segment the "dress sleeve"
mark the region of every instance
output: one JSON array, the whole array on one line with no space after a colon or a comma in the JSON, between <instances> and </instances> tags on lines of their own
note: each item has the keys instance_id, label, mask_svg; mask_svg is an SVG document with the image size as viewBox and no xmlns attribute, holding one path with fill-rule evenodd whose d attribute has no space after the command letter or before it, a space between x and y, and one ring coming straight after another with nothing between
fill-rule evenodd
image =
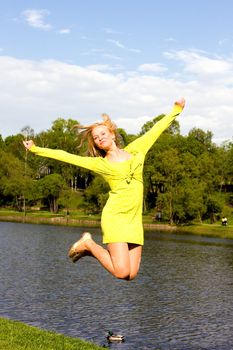
<instances>
[{"instance_id":1,"label":"dress sleeve","mask_svg":"<svg viewBox=\"0 0 233 350\"><path fill-rule=\"evenodd\" d=\"M147 153L154 143L162 133L164 130L168 128L176 117L178 115L182 112L182 108L179 104L175 104L172 110L169 114L166 115L153 126L150 130L140 137L135 140L125 147L125 150L130 152L133 151L138 151L144 154L144 155Z\"/></svg>"},{"instance_id":2,"label":"dress sleeve","mask_svg":"<svg viewBox=\"0 0 233 350\"><path fill-rule=\"evenodd\" d=\"M91 170L100 174L104 172L103 166L104 166L103 158L99 157L85 157L72 154L62 150L53 149L37 147L38 146L33 145L30 149L30 151L40 156L50 158L61 161L78 166Z\"/></svg>"}]
</instances>

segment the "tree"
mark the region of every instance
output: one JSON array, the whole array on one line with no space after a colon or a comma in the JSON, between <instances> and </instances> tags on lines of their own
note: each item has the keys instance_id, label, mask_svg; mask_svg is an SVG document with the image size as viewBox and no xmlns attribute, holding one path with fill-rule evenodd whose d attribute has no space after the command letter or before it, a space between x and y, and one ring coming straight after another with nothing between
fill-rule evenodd
<instances>
[{"instance_id":1,"label":"tree","mask_svg":"<svg viewBox=\"0 0 233 350\"><path fill-rule=\"evenodd\" d=\"M214 223L216 220L216 216L220 216L221 213L224 205L224 199L219 193L215 193L208 196L206 201L207 203L207 209L206 213L208 218L210 218L211 223Z\"/></svg>"},{"instance_id":2,"label":"tree","mask_svg":"<svg viewBox=\"0 0 233 350\"><path fill-rule=\"evenodd\" d=\"M49 206L51 212L55 212L55 214L58 210L58 200L60 196L61 192L66 186L62 176L59 174L50 174L52 175L48 175L41 179L37 181L37 187L40 194L40 198L46 203L47 202Z\"/></svg>"},{"instance_id":3,"label":"tree","mask_svg":"<svg viewBox=\"0 0 233 350\"><path fill-rule=\"evenodd\" d=\"M212 143L212 136L213 136L212 132L208 131L206 132L198 128L194 128L188 133L188 137L186 138L186 142L185 144L189 151L193 154L197 156L206 151L210 152L215 149L216 146Z\"/></svg>"},{"instance_id":4,"label":"tree","mask_svg":"<svg viewBox=\"0 0 233 350\"><path fill-rule=\"evenodd\" d=\"M109 185L108 187L108 185L103 178L99 176L95 176L91 183L88 187L84 192L84 198L85 202L84 202L86 207L89 212L96 213L100 212L103 208L108 198Z\"/></svg>"},{"instance_id":5,"label":"tree","mask_svg":"<svg viewBox=\"0 0 233 350\"><path fill-rule=\"evenodd\" d=\"M142 135L148 131L160 120L166 115L162 114L158 116L147 122L142 126L141 130L140 135ZM165 133L173 134L173 135L181 133L180 132L180 128L178 120L174 120L173 122L168 129L165 130Z\"/></svg>"},{"instance_id":6,"label":"tree","mask_svg":"<svg viewBox=\"0 0 233 350\"><path fill-rule=\"evenodd\" d=\"M79 140L78 142L77 134L74 129L74 125L79 124L76 120L70 119L66 120L62 118L59 118L52 123L52 127L46 132L41 132L36 136L35 141L38 146L51 148L54 149L60 149L68 152L74 154L81 154L82 150L78 148ZM69 186L73 187L74 182L79 188L84 188L88 181L89 175L89 171L85 170L73 165L47 158L35 157L32 159L30 159L30 163L33 168L36 169L38 178L42 177L46 175L54 173L61 174L64 179Z\"/></svg>"},{"instance_id":7,"label":"tree","mask_svg":"<svg viewBox=\"0 0 233 350\"><path fill-rule=\"evenodd\" d=\"M174 201L178 191L178 187L183 176L183 167L181 163L179 158L178 151L170 147L169 149L157 155L158 162L157 171L159 172L161 181L163 184L163 188L164 194L162 195L166 201L166 209L169 214L169 221L171 225L174 220ZM165 203L163 199L163 208ZM160 197L161 199L161 194Z\"/></svg>"},{"instance_id":8,"label":"tree","mask_svg":"<svg viewBox=\"0 0 233 350\"><path fill-rule=\"evenodd\" d=\"M0 149L0 193L11 202L11 204L19 210L22 210L24 203L25 205L25 200L29 200L32 196L33 186L33 182L31 178L31 172L29 168L27 172L29 173L25 174L25 168L24 163L18 159L13 155L11 153L7 153Z\"/></svg>"},{"instance_id":9,"label":"tree","mask_svg":"<svg viewBox=\"0 0 233 350\"><path fill-rule=\"evenodd\" d=\"M1 133L0 135L0 149L4 149L5 144L3 140Z\"/></svg>"}]
</instances>

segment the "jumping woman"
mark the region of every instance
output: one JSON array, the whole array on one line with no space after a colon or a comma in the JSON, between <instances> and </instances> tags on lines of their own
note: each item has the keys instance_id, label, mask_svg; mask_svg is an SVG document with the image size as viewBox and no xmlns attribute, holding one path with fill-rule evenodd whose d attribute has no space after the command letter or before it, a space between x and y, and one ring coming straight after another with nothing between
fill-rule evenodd
<instances>
[{"instance_id":1,"label":"jumping woman","mask_svg":"<svg viewBox=\"0 0 233 350\"><path fill-rule=\"evenodd\" d=\"M185 105L185 99L175 102L172 111L160 120L146 133L132 142L123 149L120 148L116 125L110 119L107 115L103 115L103 122L96 123L85 127L76 126L83 129L82 134L88 142L88 149L91 156L85 157L71 154L61 150L56 150L45 148L37 147L32 140L23 142L26 148L37 155L54 159L82 167L90 170L100 175L106 180L110 187L109 198L102 212L101 221L101 225L103 236L103 243L107 245L107 249L96 243L89 232L84 232L79 240L73 244L68 253L69 257L75 262L87 255L95 257L102 265L102 266L114 276L120 279L131 280L135 278L139 270L144 239L142 220L143 182L143 167L145 156L154 143L164 130L169 127L172 122L182 111Z\"/></svg>"}]
</instances>

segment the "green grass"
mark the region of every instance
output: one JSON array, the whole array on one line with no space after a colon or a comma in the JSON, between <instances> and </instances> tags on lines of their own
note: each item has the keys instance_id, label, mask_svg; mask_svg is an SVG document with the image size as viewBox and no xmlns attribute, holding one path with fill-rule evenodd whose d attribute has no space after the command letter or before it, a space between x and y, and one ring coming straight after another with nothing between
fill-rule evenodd
<instances>
[{"instance_id":1,"label":"green grass","mask_svg":"<svg viewBox=\"0 0 233 350\"><path fill-rule=\"evenodd\" d=\"M20 322L16 321L11 321L0 317L0 349L5 350L100 350L104 348L88 342L85 342L81 340L64 336L53 332L44 331L39 329L35 327L28 326Z\"/></svg>"},{"instance_id":2,"label":"green grass","mask_svg":"<svg viewBox=\"0 0 233 350\"><path fill-rule=\"evenodd\" d=\"M51 213L47 211L41 211L35 210L27 211L26 218L22 212L18 212L13 210L0 208L0 221L25 222L36 224L66 225L71 226L87 226L100 227L100 215L96 214L89 215L82 211L77 210L71 211L67 221L65 211L61 211L56 214ZM211 224L207 221L201 224L197 223L193 223L188 225L172 226L165 222L154 221L152 214L143 215L143 222L146 230L155 230L171 232L181 232L183 233L224 238L233 238L233 219L230 215L228 219L228 224L226 227L221 225L221 221L218 221L213 224Z\"/></svg>"},{"instance_id":3,"label":"green grass","mask_svg":"<svg viewBox=\"0 0 233 350\"><path fill-rule=\"evenodd\" d=\"M218 222L214 224L204 224L206 223L201 224L197 224L182 226L178 228L179 233L180 232L187 233L204 236L215 237L233 239L233 225L223 226L222 226L220 222Z\"/></svg>"}]
</instances>

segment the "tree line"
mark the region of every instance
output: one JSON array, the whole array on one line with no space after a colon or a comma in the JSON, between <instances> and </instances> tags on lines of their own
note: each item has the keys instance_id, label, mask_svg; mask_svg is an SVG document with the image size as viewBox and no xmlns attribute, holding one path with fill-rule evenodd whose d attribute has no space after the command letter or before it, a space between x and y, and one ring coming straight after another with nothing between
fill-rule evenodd
<instances>
[{"instance_id":1,"label":"tree line","mask_svg":"<svg viewBox=\"0 0 233 350\"><path fill-rule=\"evenodd\" d=\"M230 216L233 202L233 185L232 181L233 173L233 142L227 141L218 147L212 140L213 136L210 130L206 132L198 128L194 128L185 136L181 135L178 121L174 121L172 125L164 132L150 150L146 158L144 168L144 196L143 203L144 213L151 213L156 219L178 224L196 221L201 222L207 219L213 222L221 216ZM64 150L71 153L82 155L86 155L86 146L79 147L80 140L73 126L79 122L72 119L59 118L52 123L51 128L37 134L28 126L24 127L19 134L10 136L3 139L0 135L0 206L13 208L20 211L33 207L46 208L53 212L57 212L60 208L64 208L68 211L78 209L90 213L100 213L108 197L109 188L102 178L87 170L61 162L37 156L25 150L22 142L25 138L34 140L38 146ZM129 134L123 129L118 129L122 141L122 145L125 146L134 139L149 130L164 115L161 115L143 125L138 135Z\"/></svg>"}]
</instances>

